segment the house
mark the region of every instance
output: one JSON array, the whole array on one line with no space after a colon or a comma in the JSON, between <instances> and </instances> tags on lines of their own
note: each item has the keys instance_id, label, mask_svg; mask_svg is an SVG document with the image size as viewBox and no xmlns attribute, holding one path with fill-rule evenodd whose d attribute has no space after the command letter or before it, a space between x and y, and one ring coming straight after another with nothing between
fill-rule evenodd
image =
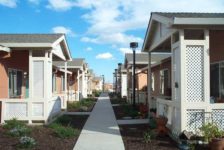
<instances>
[{"instance_id":1,"label":"house","mask_svg":"<svg viewBox=\"0 0 224 150\"><path fill-rule=\"evenodd\" d=\"M135 68L136 87L136 102L139 103L147 103L147 93L148 75L147 77L148 72L148 68L149 58L147 53L137 53L136 55L135 62L136 70ZM127 88L128 98L129 100L132 99L132 88L133 81L132 83L133 75L131 69L133 69L133 54L131 53L126 53L125 56L124 66L127 73ZM154 53L152 54L153 56L151 62L151 67L153 67L155 71L154 73L157 73L157 68L160 68L160 65L162 60L167 58L171 56L170 55L169 53L160 54ZM156 91L153 92L157 92L157 88L156 87Z\"/></svg>"},{"instance_id":2,"label":"house","mask_svg":"<svg viewBox=\"0 0 224 150\"><path fill-rule=\"evenodd\" d=\"M95 91L103 91L103 77L99 76L94 76L92 80L92 90Z\"/></svg>"},{"instance_id":3,"label":"house","mask_svg":"<svg viewBox=\"0 0 224 150\"><path fill-rule=\"evenodd\" d=\"M160 95L165 96L170 96L170 98L162 97L156 97L156 106L158 115L165 115L168 119L168 126L171 130L174 137L178 137L179 133L185 130L195 132L206 122L209 121L215 122L220 128L224 129L223 114L224 116L223 81L222 83L224 77L222 73L223 69L222 65L224 60L224 13L171 13L153 12L150 19L143 46L142 51L148 52L150 63L153 58L152 53L171 53L171 57L163 60L162 65L157 74L149 62L148 71L148 75L151 80L157 76L157 80L154 81L154 86L160 86L160 90L154 91L148 90L148 95L149 105L151 105L151 100L153 95L156 96ZM153 84L148 84L148 89L152 88ZM159 71L162 79L158 80Z\"/></svg>"},{"instance_id":4,"label":"house","mask_svg":"<svg viewBox=\"0 0 224 150\"><path fill-rule=\"evenodd\" d=\"M53 82L52 77L52 73L54 69L52 65L53 61L66 61L71 60L71 56L70 51L68 47L66 39L64 34L0 34L0 75L1 79L0 86L0 101L1 123L14 117L20 120L24 120L30 123L38 122L42 122L46 123L54 117L61 112L61 108L63 104L60 96L53 94L53 87L52 89ZM65 79L67 75L65 72ZM66 88L66 82L64 82L65 86Z\"/></svg>"},{"instance_id":5,"label":"house","mask_svg":"<svg viewBox=\"0 0 224 150\"><path fill-rule=\"evenodd\" d=\"M84 58L73 58L72 61L62 62L64 61L57 61L53 64L59 68L67 70L72 73L71 74L71 75L68 82L69 82L68 89L68 100L71 101L77 101L82 99L83 98L87 98L87 91L88 87L87 86L88 78L87 73L88 75L88 66Z\"/></svg>"}]
</instances>

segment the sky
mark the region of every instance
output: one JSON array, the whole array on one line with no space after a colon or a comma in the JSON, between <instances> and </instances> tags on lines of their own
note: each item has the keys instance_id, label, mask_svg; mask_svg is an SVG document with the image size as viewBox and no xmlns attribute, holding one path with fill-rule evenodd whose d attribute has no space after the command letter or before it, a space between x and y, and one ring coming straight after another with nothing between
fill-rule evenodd
<instances>
[{"instance_id":1,"label":"sky","mask_svg":"<svg viewBox=\"0 0 224 150\"><path fill-rule=\"evenodd\" d=\"M151 12L224 12L224 0L0 0L0 33L65 33L71 53L73 58L84 58L88 64L89 68L93 69L95 74L99 76L104 74L106 82L113 82L113 75L114 69L118 67L118 63L124 63L124 54L128 52L132 52L129 47L129 43L135 41L139 43L138 51L140 51L143 43Z\"/></svg>"}]
</instances>

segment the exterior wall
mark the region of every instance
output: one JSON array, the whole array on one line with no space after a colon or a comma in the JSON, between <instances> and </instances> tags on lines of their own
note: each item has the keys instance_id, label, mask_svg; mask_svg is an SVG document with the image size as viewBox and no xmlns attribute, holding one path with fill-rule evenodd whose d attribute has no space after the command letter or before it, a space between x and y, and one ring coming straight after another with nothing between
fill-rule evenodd
<instances>
[{"instance_id":1,"label":"exterior wall","mask_svg":"<svg viewBox=\"0 0 224 150\"><path fill-rule=\"evenodd\" d=\"M163 95L162 96L167 96L171 96L171 59L169 58L165 60L161 63L162 64L156 66L152 68L152 72L154 75L154 91L152 91L152 95L155 96L161 96L160 89L160 70L167 69L168 69L169 75L169 82L170 80L169 85L170 89L166 89L165 92L165 94Z\"/></svg>"},{"instance_id":2,"label":"exterior wall","mask_svg":"<svg viewBox=\"0 0 224 150\"><path fill-rule=\"evenodd\" d=\"M22 70L24 74L24 72L28 72L29 64L29 52L27 51L12 51L11 53L11 57L3 58L1 58L0 65L0 76L1 80L0 85L0 98L8 98L8 88L9 90L8 83L8 70L9 68L14 69ZM25 98L25 93L26 83L25 81L29 79L27 78L26 80L23 75L22 90L22 97L20 98Z\"/></svg>"},{"instance_id":3,"label":"exterior wall","mask_svg":"<svg viewBox=\"0 0 224 150\"><path fill-rule=\"evenodd\" d=\"M147 74L145 73L140 73L136 75L137 86L138 90L143 90L143 88L147 86Z\"/></svg>"},{"instance_id":4,"label":"exterior wall","mask_svg":"<svg viewBox=\"0 0 224 150\"><path fill-rule=\"evenodd\" d=\"M62 94L63 90L62 89L62 75L63 77L64 73L58 71L56 74L56 93L58 94Z\"/></svg>"},{"instance_id":5,"label":"exterior wall","mask_svg":"<svg viewBox=\"0 0 224 150\"><path fill-rule=\"evenodd\" d=\"M224 40L223 42L224 36L224 31L222 30L210 30L209 34L210 36L210 63L212 63L224 60Z\"/></svg>"}]
</instances>

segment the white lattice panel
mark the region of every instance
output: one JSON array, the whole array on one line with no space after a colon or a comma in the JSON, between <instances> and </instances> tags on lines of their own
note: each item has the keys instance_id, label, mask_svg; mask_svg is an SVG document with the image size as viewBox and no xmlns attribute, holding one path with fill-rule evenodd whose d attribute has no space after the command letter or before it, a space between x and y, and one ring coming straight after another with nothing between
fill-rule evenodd
<instances>
[{"instance_id":1,"label":"white lattice panel","mask_svg":"<svg viewBox=\"0 0 224 150\"><path fill-rule=\"evenodd\" d=\"M22 103L14 102L16 103L9 102L11 103L5 103L5 116L7 119L16 118L20 118L27 117L28 113L28 110L27 103Z\"/></svg>"},{"instance_id":2,"label":"white lattice panel","mask_svg":"<svg viewBox=\"0 0 224 150\"><path fill-rule=\"evenodd\" d=\"M203 46L187 46L186 49L186 100L189 102L200 102L204 101L204 57L203 59L204 53Z\"/></svg>"},{"instance_id":3,"label":"white lattice panel","mask_svg":"<svg viewBox=\"0 0 224 150\"><path fill-rule=\"evenodd\" d=\"M43 117L44 115L44 103L33 103L32 106L32 116L37 117Z\"/></svg>"},{"instance_id":4,"label":"white lattice panel","mask_svg":"<svg viewBox=\"0 0 224 150\"><path fill-rule=\"evenodd\" d=\"M213 123L214 123L219 126L219 128L223 129L224 131L224 109L213 109L212 112L212 119Z\"/></svg>"},{"instance_id":5,"label":"white lattice panel","mask_svg":"<svg viewBox=\"0 0 224 150\"><path fill-rule=\"evenodd\" d=\"M191 131L194 132L204 124L204 110L200 109L188 109L187 112L187 131Z\"/></svg>"}]
</instances>

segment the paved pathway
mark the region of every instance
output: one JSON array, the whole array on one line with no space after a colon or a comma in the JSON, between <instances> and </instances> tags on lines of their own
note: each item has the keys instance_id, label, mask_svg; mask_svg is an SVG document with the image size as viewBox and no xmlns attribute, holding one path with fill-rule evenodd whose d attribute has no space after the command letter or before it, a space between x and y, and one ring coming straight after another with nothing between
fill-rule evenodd
<instances>
[{"instance_id":1,"label":"paved pathway","mask_svg":"<svg viewBox=\"0 0 224 150\"><path fill-rule=\"evenodd\" d=\"M74 148L74 150L125 150L122 138L120 134L119 128L113 111L109 98L107 94L102 94L99 98L83 129L76 144Z\"/></svg>"}]
</instances>

